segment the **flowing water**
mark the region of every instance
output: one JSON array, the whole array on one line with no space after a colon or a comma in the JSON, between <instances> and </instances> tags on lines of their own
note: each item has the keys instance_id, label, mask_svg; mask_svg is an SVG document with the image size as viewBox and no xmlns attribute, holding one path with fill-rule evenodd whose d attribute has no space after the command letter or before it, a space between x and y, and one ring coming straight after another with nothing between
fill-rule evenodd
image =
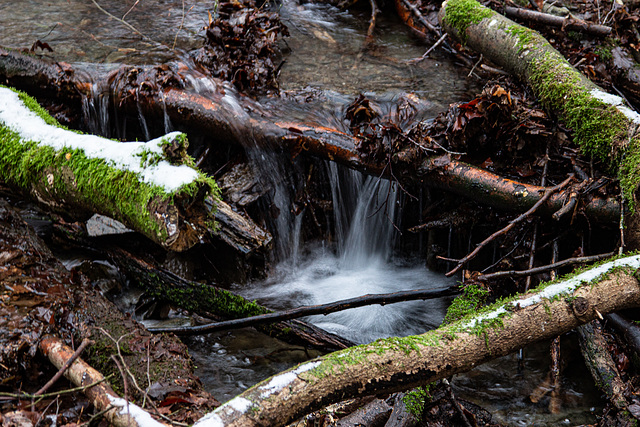
<instances>
[{"instance_id":1,"label":"flowing water","mask_svg":"<svg viewBox=\"0 0 640 427\"><path fill-rule=\"evenodd\" d=\"M335 210L327 241L302 242L300 230L306 212L293 213L291 207L296 190L295 174L276 155L254 149L247 155L274 190L272 203L280 213L272 225L276 234L276 266L266 280L236 285L235 290L276 309L334 301L370 293L382 293L411 289L451 286L455 282L424 268L422 260L398 255L393 249L401 227L403 194L394 184L326 163L326 169ZM291 33L284 48L289 50L279 78L285 97L304 91L322 90L322 101L294 107L283 100L270 105L263 99L264 105L286 118L309 120L318 124L340 128L343 107L362 91L388 109L405 92L415 93L422 101L421 119L433 117L452 102L468 99L478 88L466 78L466 73L447 58L429 59L410 66L406 61L421 56L426 47L412 38L407 29L388 12L378 16L374 52L363 51L369 12L343 12L331 6L285 0L276 5ZM215 12L215 3L192 0L58 0L25 0L18 2L0 1L0 45L27 49L37 40L48 43L59 61L90 63L107 71L121 63L138 64L185 59L188 51L201 46L209 12ZM584 371L566 375L565 394L571 398L562 414L545 419L545 410L525 403L527 394L543 379L548 362L542 357L528 358L525 374L514 379L517 369L508 357L454 379L457 391L496 412L502 422L514 425L555 425L567 419L570 424L592 420L591 410L599 401L574 391L586 387L575 378L585 377ZM198 373L209 390L223 401L264 378L316 354L272 340L248 329L185 339L199 367ZM437 326L441 321L449 301L440 299L360 308L326 316L313 316L307 320L362 344L380 337L415 334ZM95 98L84 106L89 128L98 133L119 137L125 131L107 109L107 100L101 97L98 81ZM193 89L205 94L210 83L193 77ZM157 132L171 129L168 122ZM279 179L292 173L293 180ZM142 130L146 120L140 116ZM539 349L526 354L535 356ZM234 101L231 89L229 102Z\"/></svg>"}]
</instances>

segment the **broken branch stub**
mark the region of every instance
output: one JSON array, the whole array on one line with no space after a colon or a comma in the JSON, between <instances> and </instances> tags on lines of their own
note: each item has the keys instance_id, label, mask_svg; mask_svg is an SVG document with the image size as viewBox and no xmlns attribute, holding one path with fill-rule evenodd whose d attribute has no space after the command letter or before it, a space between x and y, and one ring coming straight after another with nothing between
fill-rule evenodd
<instances>
[{"instance_id":1,"label":"broken branch stub","mask_svg":"<svg viewBox=\"0 0 640 427\"><path fill-rule=\"evenodd\" d=\"M145 143L138 142L122 143L97 136L78 133L63 128L40 107L36 101L24 94L5 87L0 87L0 179L16 190L29 194L33 199L55 211L78 218L96 213L112 217L168 249L178 251L186 250L196 244L213 224L213 216L203 201L209 193L216 199L219 191L214 181L196 169L186 153L187 136L177 131Z\"/></svg>"}]
</instances>

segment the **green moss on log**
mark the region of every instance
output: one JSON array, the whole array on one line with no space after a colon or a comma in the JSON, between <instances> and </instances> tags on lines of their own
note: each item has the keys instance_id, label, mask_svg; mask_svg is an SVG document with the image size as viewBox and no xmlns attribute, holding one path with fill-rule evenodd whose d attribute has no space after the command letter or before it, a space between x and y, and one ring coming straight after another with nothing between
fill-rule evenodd
<instances>
[{"instance_id":1,"label":"green moss on log","mask_svg":"<svg viewBox=\"0 0 640 427\"><path fill-rule=\"evenodd\" d=\"M470 25L479 23L484 19L495 15L495 12L488 8L484 7L474 0L448 0L446 4L446 15L444 19L448 25L456 29L460 38L463 43L466 43L467 39L466 30Z\"/></svg>"},{"instance_id":2,"label":"green moss on log","mask_svg":"<svg viewBox=\"0 0 640 427\"><path fill-rule=\"evenodd\" d=\"M83 150L66 148L58 150L35 141L24 141L19 134L0 123L0 180L12 186L17 187L51 205L57 200L59 205L82 206L93 211L116 218L127 226L161 242L166 240L168 236L167 230L160 226L153 212L149 207L152 202L161 203L176 207L180 200L189 199L203 189L217 200L219 196L219 190L214 180L200 172L195 180L182 186L173 192L166 192L162 187L143 182L136 173L116 168L103 159L87 157ZM44 120L47 124L65 129L38 104L34 99L22 92L14 90L26 106ZM150 164L159 159L141 158L142 163ZM183 139L182 144L188 143Z\"/></svg>"}]
</instances>

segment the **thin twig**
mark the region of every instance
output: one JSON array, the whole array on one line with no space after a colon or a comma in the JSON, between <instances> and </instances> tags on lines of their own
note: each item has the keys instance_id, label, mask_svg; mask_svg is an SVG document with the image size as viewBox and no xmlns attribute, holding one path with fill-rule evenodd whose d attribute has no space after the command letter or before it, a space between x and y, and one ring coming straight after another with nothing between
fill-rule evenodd
<instances>
[{"instance_id":1,"label":"thin twig","mask_svg":"<svg viewBox=\"0 0 640 427\"><path fill-rule=\"evenodd\" d=\"M565 181L551 188L546 190L544 195L527 211L515 219L502 229L494 233L482 242L469 254L457 262L458 263L455 268L445 274L448 277L454 274L468 262L477 256L481 249L497 237L508 232L510 230L517 224L527 218L531 215L550 198L552 194L568 185L575 175L571 174Z\"/></svg>"},{"instance_id":2,"label":"thin twig","mask_svg":"<svg viewBox=\"0 0 640 427\"><path fill-rule=\"evenodd\" d=\"M34 393L34 397L41 395L53 385L59 378L63 376L66 371L77 358L81 355L84 350L88 345L93 344L93 342L87 338L84 338L80 345L72 355L63 365L53 377L42 387Z\"/></svg>"},{"instance_id":3,"label":"thin twig","mask_svg":"<svg viewBox=\"0 0 640 427\"><path fill-rule=\"evenodd\" d=\"M449 34L445 33L419 58L410 60L408 62L412 64L417 63L427 58L430 53L440 45L444 42L448 35Z\"/></svg>"},{"instance_id":4,"label":"thin twig","mask_svg":"<svg viewBox=\"0 0 640 427\"><path fill-rule=\"evenodd\" d=\"M49 393L46 393L39 395L24 393L14 393L0 392L0 397L7 397L12 399L27 399L40 398L38 399L53 397L64 394L68 394L80 391L83 391L101 383L108 380L112 375L87 385L77 387Z\"/></svg>"},{"instance_id":5,"label":"thin twig","mask_svg":"<svg viewBox=\"0 0 640 427\"><path fill-rule=\"evenodd\" d=\"M382 305L418 299L430 299L456 295L460 292L454 287L428 290L422 289L384 294L364 295L359 297L338 301L332 303L310 306L305 306L279 312L269 313L262 315L189 327L173 328L149 328L150 332L157 333L172 332L178 335L194 335L255 325L264 323L268 323L319 314L324 315L338 311L369 305L378 304Z\"/></svg>"},{"instance_id":6,"label":"thin twig","mask_svg":"<svg viewBox=\"0 0 640 427\"><path fill-rule=\"evenodd\" d=\"M479 280L488 280L503 277L520 277L550 271L562 267L575 264L583 264L602 260L613 256L615 252L608 253L590 256L569 258L561 261L543 266L541 266L526 270L516 270L502 271L481 275L476 278Z\"/></svg>"}]
</instances>

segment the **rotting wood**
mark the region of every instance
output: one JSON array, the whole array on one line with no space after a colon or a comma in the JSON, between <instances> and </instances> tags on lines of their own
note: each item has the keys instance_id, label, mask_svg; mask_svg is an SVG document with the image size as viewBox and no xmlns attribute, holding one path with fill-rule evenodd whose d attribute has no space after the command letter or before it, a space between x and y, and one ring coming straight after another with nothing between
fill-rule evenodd
<instances>
[{"instance_id":1,"label":"rotting wood","mask_svg":"<svg viewBox=\"0 0 640 427\"><path fill-rule=\"evenodd\" d=\"M326 315L331 313L364 306L378 304L383 305L414 300L424 300L458 295L459 291L455 288L442 288L438 289L422 289L383 294L370 294L330 303L311 306L306 306L239 319L188 327L168 328L150 328L149 331L155 333L173 333L177 335L197 335L216 331L232 329L294 319L314 315Z\"/></svg>"},{"instance_id":2,"label":"rotting wood","mask_svg":"<svg viewBox=\"0 0 640 427\"><path fill-rule=\"evenodd\" d=\"M634 350L636 359L640 361L640 326L626 319L617 313L612 313L606 316L606 318L618 332L621 332L625 342Z\"/></svg>"},{"instance_id":3,"label":"rotting wood","mask_svg":"<svg viewBox=\"0 0 640 427\"><path fill-rule=\"evenodd\" d=\"M577 327L580 339L580 348L588 368L597 386L607 397L610 402L619 410L625 410L628 404L624 396L626 387L614 362L608 350L608 346L605 338L603 334L602 327L598 321L594 320L593 322Z\"/></svg>"},{"instance_id":4,"label":"rotting wood","mask_svg":"<svg viewBox=\"0 0 640 427\"><path fill-rule=\"evenodd\" d=\"M516 299L505 305L490 307L484 312L418 336L386 339L340 351L302 364L262 382L249 389L197 422L194 427L204 427L212 424L230 426L285 425L300 416L322 406L356 395L390 392L407 389L470 369L476 365L512 352L530 343L551 338L596 318L598 313L606 313L624 308L640 306L640 283L626 268L616 268L627 264L629 270L636 270L640 264L640 256L635 255L610 262L540 291L546 298L535 298L536 293L529 294L529 299ZM580 286L584 281L591 282L586 286ZM607 278L598 280L605 272Z\"/></svg>"}]
</instances>

